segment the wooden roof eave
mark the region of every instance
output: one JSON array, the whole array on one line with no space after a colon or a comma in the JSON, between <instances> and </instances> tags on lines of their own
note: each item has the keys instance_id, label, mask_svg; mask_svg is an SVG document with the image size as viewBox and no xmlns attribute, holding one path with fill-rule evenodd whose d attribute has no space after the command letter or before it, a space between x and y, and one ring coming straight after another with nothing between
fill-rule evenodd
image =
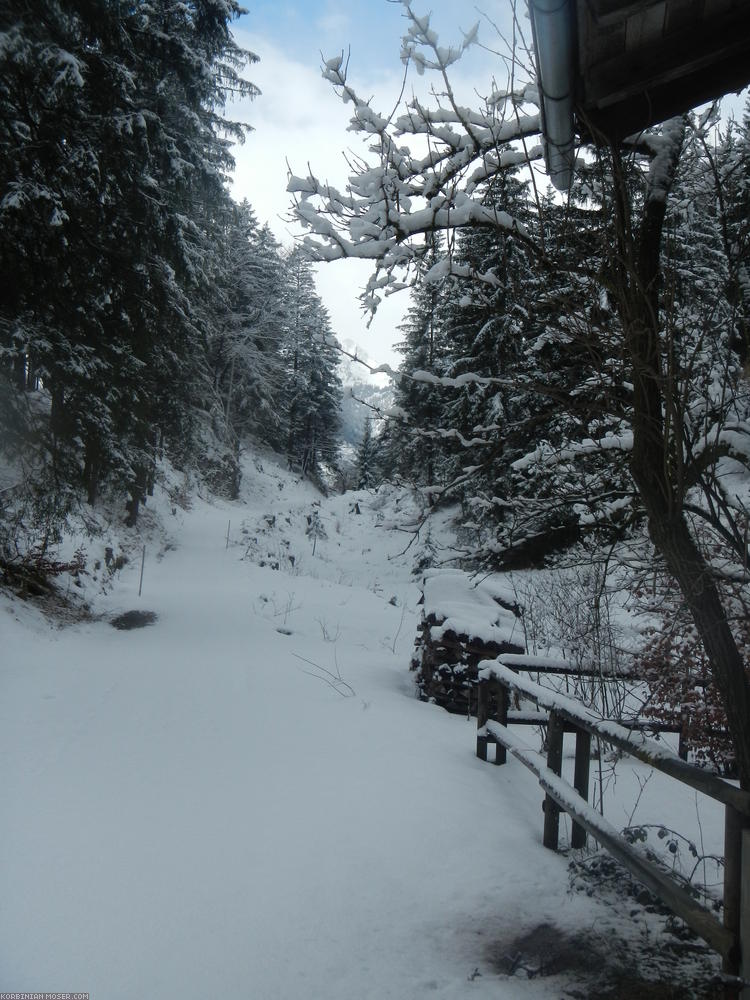
<instances>
[{"instance_id":1,"label":"wooden roof eave","mask_svg":"<svg viewBox=\"0 0 750 1000\"><path fill-rule=\"evenodd\" d=\"M625 137L746 86L750 79L750 4L725 0L719 5L690 6L683 0L663 0L659 3L631 3L614 0L578 0L577 30L579 53L576 82L576 118L580 135L596 139L599 135L617 143ZM620 37L621 49L612 48L613 39ZM603 11L592 16L592 7ZM654 20L654 12L659 14L660 20Z\"/></svg>"}]
</instances>

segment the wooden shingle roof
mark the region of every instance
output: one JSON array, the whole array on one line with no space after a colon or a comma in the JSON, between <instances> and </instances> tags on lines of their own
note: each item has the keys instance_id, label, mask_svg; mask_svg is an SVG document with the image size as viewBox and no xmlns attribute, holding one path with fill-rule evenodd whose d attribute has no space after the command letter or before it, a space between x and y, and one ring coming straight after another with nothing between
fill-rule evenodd
<instances>
[{"instance_id":1,"label":"wooden shingle roof","mask_svg":"<svg viewBox=\"0 0 750 1000\"><path fill-rule=\"evenodd\" d=\"M570 182L575 136L616 141L750 83L750 0L528 0L531 14L549 172L557 188L566 189Z\"/></svg>"},{"instance_id":2,"label":"wooden shingle roof","mask_svg":"<svg viewBox=\"0 0 750 1000\"><path fill-rule=\"evenodd\" d=\"M750 2L746 0L576 0L577 54L576 111L581 129L595 127L611 138L621 138L732 91L739 90L750 81Z\"/></svg>"}]
</instances>

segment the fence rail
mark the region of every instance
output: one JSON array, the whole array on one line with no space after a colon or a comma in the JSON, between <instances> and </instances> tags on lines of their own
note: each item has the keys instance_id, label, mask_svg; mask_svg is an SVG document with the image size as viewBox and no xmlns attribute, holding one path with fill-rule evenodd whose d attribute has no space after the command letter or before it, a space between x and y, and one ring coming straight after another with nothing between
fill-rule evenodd
<instances>
[{"instance_id":1,"label":"fence rail","mask_svg":"<svg viewBox=\"0 0 750 1000\"><path fill-rule=\"evenodd\" d=\"M496 744L494 764L506 764L508 752L534 773L545 793L543 844L556 851L559 843L559 812L567 812L573 821L571 847L585 847L588 832L722 957L724 971L733 976L750 973L750 794L686 761L633 728L598 718L581 704L519 675L516 670L538 670L521 656L500 656L497 660L480 662L477 695L477 756L487 761L489 743ZM722 923L662 869L646 858L588 803L591 736L641 760L657 770L725 805L724 919ZM547 725L547 758L528 746L508 728L509 724L543 724ZM576 747L573 786L561 778L564 732L575 733ZM513 690L546 712L509 712L509 694ZM740 995L750 998L750 987Z\"/></svg>"}]
</instances>

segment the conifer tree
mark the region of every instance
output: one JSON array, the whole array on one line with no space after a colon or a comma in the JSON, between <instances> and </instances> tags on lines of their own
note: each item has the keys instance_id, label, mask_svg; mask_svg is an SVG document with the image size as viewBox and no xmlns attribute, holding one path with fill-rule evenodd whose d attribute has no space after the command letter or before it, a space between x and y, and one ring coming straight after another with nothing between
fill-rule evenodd
<instances>
[{"instance_id":1,"label":"conifer tree","mask_svg":"<svg viewBox=\"0 0 750 1000\"><path fill-rule=\"evenodd\" d=\"M724 246L728 276L727 297L736 314L739 342L736 346L743 364L747 364L750 353L750 98L747 98L742 123L731 122L715 155L710 161L719 213L718 223ZM704 152L708 158L709 151L707 143Z\"/></svg>"},{"instance_id":2,"label":"conifer tree","mask_svg":"<svg viewBox=\"0 0 750 1000\"><path fill-rule=\"evenodd\" d=\"M229 199L223 179L232 163L227 136L243 133L221 114L228 89L251 95L255 88L240 77L239 70L252 56L239 50L227 27L240 8L233 0L221 4L201 2L128 5L101 1L0 3L0 27L7 41L0 54L1 97L6 113L0 123L0 264L11 279L0 294L0 351L17 393L40 391L49 401L46 419L40 420L36 458L37 478L53 477L55 492L82 490L91 502L105 482L127 491L129 516L133 521L149 486L157 442L164 443L178 460L188 461L200 445L198 431L206 389L201 317L209 316L215 271L214 240L217 223Z\"/></svg>"},{"instance_id":3,"label":"conifer tree","mask_svg":"<svg viewBox=\"0 0 750 1000\"><path fill-rule=\"evenodd\" d=\"M338 434L341 393L341 381L337 371L338 361L336 341L331 330L328 315L315 290L311 265L301 250L293 250L287 261L288 278L287 307L288 324L283 351L286 373L282 399L287 421L286 452L290 467L299 469L303 475L317 473L321 462L335 465L338 453Z\"/></svg>"},{"instance_id":4,"label":"conifer tree","mask_svg":"<svg viewBox=\"0 0 750 1000\"><path fill-rule=\"evenodd\" d=\"M457 430L461 437L445 439L444 448L451 453L450 473L461 480L460 490L455 494L471 511L471 516L498 518L507 508L493 507L493 498L508 496L508 464L512 457L513 430L529 408L522 388L521 365L535 275L525 247L504 234L487 229L461 231L456 237L455 262L460 276L452 277L444 302L446 354L446 374L453 378L476 374L485 379L497 379L495 383L469 381L459 389L443 390L444 402L443 427ZM485 192L482 203L489 207L510 206L519 219L528 224L530 213L525 182L519 180L513 167L495 177ZM468 479L461 472L470 465L473 472Z\"/></svg>"},{"instance_id":5,"label":"conifer tree","mask_svg":"<svg viewBox=\"0 0 750 1000\"><path fill-rule=\"evenodd\" d=\"M440 275L440 269L446 260L440 240L433 240L419 266L419 272L412 290L412 303L400 328L405 338L396 347L404 357L399 368L403 375L396 383L394 395L395 409L402 417L391 422L383 439L383 460L391 472L419 485L434 485L442 480L444 451L437 436L444 410L444 393L429 380L444 373L446 357L446 344L443 327L443 299L445 284Z\"/></svg>"},{"instance_id":6,"label":"conifer tree","mask_svg":"<svg viewBox=\"0 0 750 1000\"><path fill-rule=\"evenodd\" d=\"M252 209L247 202L231 207L222 240L222 259L218 279L222 295L222 309L211 320L209 328L213 327L208 351L214 388L220 405L226 441L235 442L249 435L270 444L277 442L281 419L276 406L283 376L282 343L288 319L286 309L286 276L280 248L267 226L259 227Z\"/></svg>"},{"instance_id":7,"label":"conifer tree","mask_svg":"<svg viewBox=\"0 0 750 1000\"><path fill-rule=\"evenodd\" d=\"M374 445L372 431L372 421L368 415L365 420L363 433L357 455L357 489L368 489L373 485L374 477Z\"/></svg>"}]
</instances>

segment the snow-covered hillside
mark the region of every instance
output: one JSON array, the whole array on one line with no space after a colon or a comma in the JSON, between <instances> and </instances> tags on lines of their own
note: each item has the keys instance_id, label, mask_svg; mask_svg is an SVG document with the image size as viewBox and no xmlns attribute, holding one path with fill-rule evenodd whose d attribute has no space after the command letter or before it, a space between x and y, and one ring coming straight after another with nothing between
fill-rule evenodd
<instances>
[{"instance_id":1,"label":"snow-covered hillside","mask_svg":"<svg viewBox=\"0 0 750 1000\"><path fill-rule=\"evenodd\" d=\"M408 499L396 493L354 494L325 498L266 459L246 467L242 499L234 504L195 498L187 511L155 498L162 526L148 541L141 598L137 550L103 593L104 554L89 545L89 567L100 557L99 579L83 578L94 619L61 626L20 600L3 597L0 725L3 783L3 845L0 860L0 990L87 990L97 1000L251 997L255 1000L404 1000L421 997L514 1000L576 996L640 996L644 993L587 993L585 983L618 963L634 978L644 941L663 951L664 919L606 891L600 900L570 881L567 859L541 848L540 790L518 763L492 768L474 758L474 723L417 701L408 665L417 622L416 545L401 555L411 536L396 529L409 521ZM697 805L691 793L679 801L657 775L643 790L636 818L695 830ZM611 821L624 827L635 804L640 773L623 765ZM706 853L719 836L721 812L701 802L699 816ZM156 613L152 626L116 631L109 620L132 609Z\"/></svg>"}]
</instances>

